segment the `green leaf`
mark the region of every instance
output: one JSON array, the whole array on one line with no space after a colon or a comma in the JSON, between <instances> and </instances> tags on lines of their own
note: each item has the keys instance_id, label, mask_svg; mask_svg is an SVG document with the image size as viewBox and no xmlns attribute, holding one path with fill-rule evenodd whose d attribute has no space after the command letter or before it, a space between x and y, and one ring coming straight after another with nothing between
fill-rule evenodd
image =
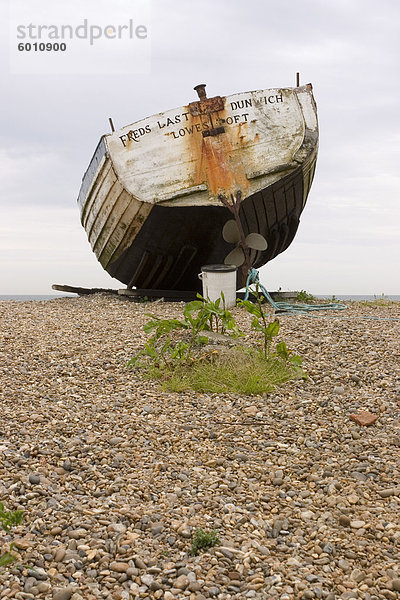
<instances>
[{"instance_id":1,"label":"green leaf","mask_svg":"<svg viewBox=\"0 0 400 600\"><path fill-rule=\"evenodd\" d=\"M161 352L163 354L165 353L171 344L172 341L171 338L168 338L164 344L162 345Z\"/></svg>"},{"instance_id":2,"label":"green leaf","mask_svg":"<svg viewBox=\"0 0 400 600\"><path fill-rule=\"evenodd\" d=\"M154 346L154 341L152 340L144 344L144 348L145 354L151 358L156 359L158 359L158 355L156 350Z\"/></svg>"},{"instance_id":3,"label":"green leaf","mask_svg":"<svg viewBox=\"0 0 400 600\"><path fill-rule=\"evenodd\" d=\"M263 317L259 306L248 300L238 300L238 306L245 308L247 312L256 316L259 318Z\"/></svg>"},{"instance_id":4,"label":"green leaf","mask_svg":"<svg viewBox=\"0 0 400 600\"><path fill-rule=\"evenodd\" d=\"M176 319L155 319L152 321L150 321L144 325L144 332L149 333L155 329L155 337L159 338L173 330L181 328L187 328L187 325Z\"/></svg>"},{"instance_id":5,"label":"green leaf","mask_svg":"<svg viewBox=\"0 0 400 600\"><path fill-rule=\"evenodd\" d=\"M171 358L172 360L177 359L182 360L184 357L186 351L189 347L189 344L185 343L181 341L181 342L176 343L174 347L171 347Z\"/></svg>"},{"instance_id":6,"label":"green leaf","mask_svg":"<svg viewBox=\"0 0 400 600\"><path fill-rule=\"evenodd\" d=\"M201 301L192 301L185 306L183 312L185 321L188 323L191 328L198 329L199 325L199 321L202 317L202 311L205 304ZM196 316L193 314L197 312L200 313ZM187 329L187 324L186 327Z\"/></svg>"},{"instance_id":7,"label":"green leaf","mask_svg":"<svg viewBox=\"0 0 400 600\"><path fill-rule=\"evenodd\" d=\"M141 355L143 355L143 352L142 352L137 355L131 358L127 363L127 365L128 367L135 366Z\"/></svg>"},{"instance_id":8,"label":"green leaf","mask_svg":"<svg viewBox=\"0 0 400 600\"><path fill-rule=\"evenodd\" d=\"M0 558L0 568L3 567L5 567L15 562L16 561L16 557L10 553L9 552L5 552Z\"/></svg>"},{"instance_id":9,"label":"green leaf","mask_svg":"<svg viewBox=\"0 0 400 600\"><path fill-rule=\"evenodd\" d=\"M13 526L19 525L23 521L24 515L23 511L19 510L11 511L6 511L3 503L0 503L0 524L3 529L8 532Z\"/></svg>"},{"instance_id":10,"label":"green leaf","mask_svg":"<svg viewBox=\"0 0 400 600\"><path fill-rule=\"evenodd\" d=\"M251 324L252 328L258 331L263 332L264 332L264 328L260 322L259 321L257 317L254 317L252 320Z\"/></svg>"},{"instance_id":11,"label":"green leaf","mask_svg":"<svg viewBox=\"0 0 400 600\"><path fill-rule=\"evenodd\" d=\"M149 333L153 331L159 324L159 319L154 319L144 324L143 329L144 329L145 333Z\"/></svg>"},{"instance_id":12,"label":"green leaf","mask_svg":"<svg viewBox=\"0 0 400 600\"><path fill-rule=\"evenodd\" d=\"M301 357L297 355L294 355L289 358L290 362L297 366L301 366L302 364L302 359Z\"/></svg>"},{"instance_id":13,"label":"green leaf","mask_svg":"<svg viewBox=\"0 0 400 600\"><path fill-rule=\"evenodd\" d=\"M276 351L278 355L279 356L284 359L288 359L290 354L290 353L285 342L283 341L279 342L281 343L276 344Z\"/></svg>"},{"instance_id":14,"label":"green leaf","mask_svg":"<svg viewBox=\"0 0 400 600\"><path fill-rule=\"evenodd\" d=\"M271 339L277 335L278 335L280 326L279 321L280 320L276 319L270 323L269 324L266 329L266 333L267 337Z\"/></svg>"},{"instance_id":15,"label":"green leaf","mask_svg":"<svg viewBox=\"0 0 400 600\"><path fill-rule=\"evenodd\" d=\"M194 312L203 308L204 306L204 301L196 300L189 302L184 308L184 312L183 310L184 315L193 313Z\"/></svg>"}]
</instances>

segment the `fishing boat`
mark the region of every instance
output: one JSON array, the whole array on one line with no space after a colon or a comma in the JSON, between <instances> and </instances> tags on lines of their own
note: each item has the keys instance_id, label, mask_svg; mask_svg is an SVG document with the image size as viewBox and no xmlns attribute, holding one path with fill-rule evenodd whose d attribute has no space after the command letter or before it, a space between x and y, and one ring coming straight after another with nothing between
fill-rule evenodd
<instances>
[{"instance_id":1,"label":"fishing boat","mask_svg":"<svg viewBox=\"0 0 400 600\"><path fill-rule=\"evenodd\" d=\"M195 87L199 98L185 106L152 116L114 131L111 119L112 132L102 136L82 180L78 201L81 219L93 251L103 268L112 276L130 288L193 291L200 289L199 273L203 265L227 263L237 265L237 290L244 285L248 266L259 268L288 248L295 236L314 176L318 147L318 126L316 106L311 85L253 91L226 96L207 97L204 84Z\"/></svg>"}]
</instances>

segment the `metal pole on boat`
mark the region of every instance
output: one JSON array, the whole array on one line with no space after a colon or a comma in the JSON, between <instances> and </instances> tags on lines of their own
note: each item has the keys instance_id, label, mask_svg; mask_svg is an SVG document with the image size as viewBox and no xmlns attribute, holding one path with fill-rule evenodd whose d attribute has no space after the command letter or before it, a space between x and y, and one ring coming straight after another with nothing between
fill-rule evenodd
<instances>
[{"instance_id":1,"label":"metal pole on boat","mask_svg":"<svg viewBox=\"0 0 400 600\"><path fill-rule=\"evenodd\" d=\"M200 101L208 99L205 91L206 84L199 84L195 86L194 89L197 93L199 97Z\"/></svg>"},{"instance_id":2,"label":"metal pole on boat","mask_svg":"<svg viewBox=\"0 0 400 600\"><path fill-rule=\"evenodd\" d=\"M296 87L300 87L300 74L298 71L296 74Z\"/></svg>"},{"instance_id":3,"label":"metal pole on boat","mask_svg":"<svg viewBox=\"0 0 400 600\"><path fill-rule=\"evenodd\" d=\"M110 116L109 121L109 122L111 129L111 131L114 132L115 130L115 129L112 118Z\"/></svg>"}]
</instances>

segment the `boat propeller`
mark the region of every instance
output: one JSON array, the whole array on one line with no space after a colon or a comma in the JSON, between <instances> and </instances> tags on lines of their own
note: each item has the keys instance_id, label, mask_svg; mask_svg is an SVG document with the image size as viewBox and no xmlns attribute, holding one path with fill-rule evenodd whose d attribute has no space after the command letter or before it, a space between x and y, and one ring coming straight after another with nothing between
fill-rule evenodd
<instances>
[{"instance_id":1,"label":"boat propeller","mask_svg":"<svg viewBox=\"0 0 400 600\"><path fill-rule=\"evenodd\" d=\"M261 234L255 233L251 233L246 236L242 242L241 235L236 221L232 219L225 223L222 232L223 239L227 242L237 244L237 246L225 257L224 264L232 264L238 267L242 266L246 259L245 254L245 249L260 251L266 250L268 246L266 239Z\"/></svg>"}]
</instances>

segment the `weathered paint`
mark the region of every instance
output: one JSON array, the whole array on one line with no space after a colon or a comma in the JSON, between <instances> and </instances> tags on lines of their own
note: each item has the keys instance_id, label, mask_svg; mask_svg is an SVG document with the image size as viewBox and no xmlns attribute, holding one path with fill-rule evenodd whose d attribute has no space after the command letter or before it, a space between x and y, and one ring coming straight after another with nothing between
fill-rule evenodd
<instances>
[{"instance_id":1,"label":"weathered paint","mask_svg":"<svg viewBox=\"0 0 400 600\"><path fill-rule=\"evenodd\" d=\"M172 233L170 217L165 222L157 206L172 208L181 223L182 215L177 209L208 207L221 211L220 193L228 198L241 190L244 225L248 232L257 232L269 239L268 251L254 251L254 265L259 266L283 251L292 240L313 179L318 143L318 126L311 86L297 88L262 90L221 97L207 98L203 92L199 101L145 119L102 137L83 179L78 201L81 212L81 218L93 250L103 267L122 281L135 285L143 281L149 287L162 285L163 281L171 288L176 285L194 285L192 275L183 283L182 274L196 268L201 256L213 256L213 262L223 260L220 238L224 219L219 211L215 231L208 212L207 226L200 237L192 226L190 236L182 235L182 240L175 237L184 233L181 228ZM209 255L201 245L203 237L208 239ZM151 222L154 238L148 233ZM151 215L154 206L158 210Z\"/></svg>"},{"instance_id":2,"label":"weathered paint","mask_svg":"<svg viewBox=\"0 0 400 600\"><path fill-rule=\"evenodd\" d=\"M121 204L120 211L116 210L116 216L111 218L105 225L103 229L101 238L96 246L95 251L98 249L100 264L107 264L117 259L120 254L129 247L147 216L151 210L152 206L139 202L131 197L124 190L125 202Z\"/></svg>"},{"instance_id":3,"label":"weathered paint","mask_svg":"<svg viewBox=\"0 0 400 600\"><path fill-rule=\"evenodd\" d=\"M136 200L126 191L118 180L109 157L105 155L102 159L96 161L96 167L93 171L91 185L87 186L86 201L81 203L81 219L87 233L90 244L96 256L105 270L111 261L115 260L132 242L142 223L149 213L152 206Z\"/></svg>"},{"instance_id":4,"label":"weathered paint","mask_svg":"<svg viewBox=\"0 0 400 600\"><path fill-rule=\"evenodd\" d=\"M240 189L244 198L262 189L280 178L283 171L293 170L301 162L306 130L318 131L311 89L298 88L263 90L207 99L159 114L125 127L105 137L106 145L118 177L125 189L142 201L151 203L170 202L174 205L209 204L219 204L218 195L222 192L226 197ZM210 131L220 128L224 131L216 135L208 135ZM205 186L201 191L196 188L200 185Z\"/></svg>"}]
</instances>

